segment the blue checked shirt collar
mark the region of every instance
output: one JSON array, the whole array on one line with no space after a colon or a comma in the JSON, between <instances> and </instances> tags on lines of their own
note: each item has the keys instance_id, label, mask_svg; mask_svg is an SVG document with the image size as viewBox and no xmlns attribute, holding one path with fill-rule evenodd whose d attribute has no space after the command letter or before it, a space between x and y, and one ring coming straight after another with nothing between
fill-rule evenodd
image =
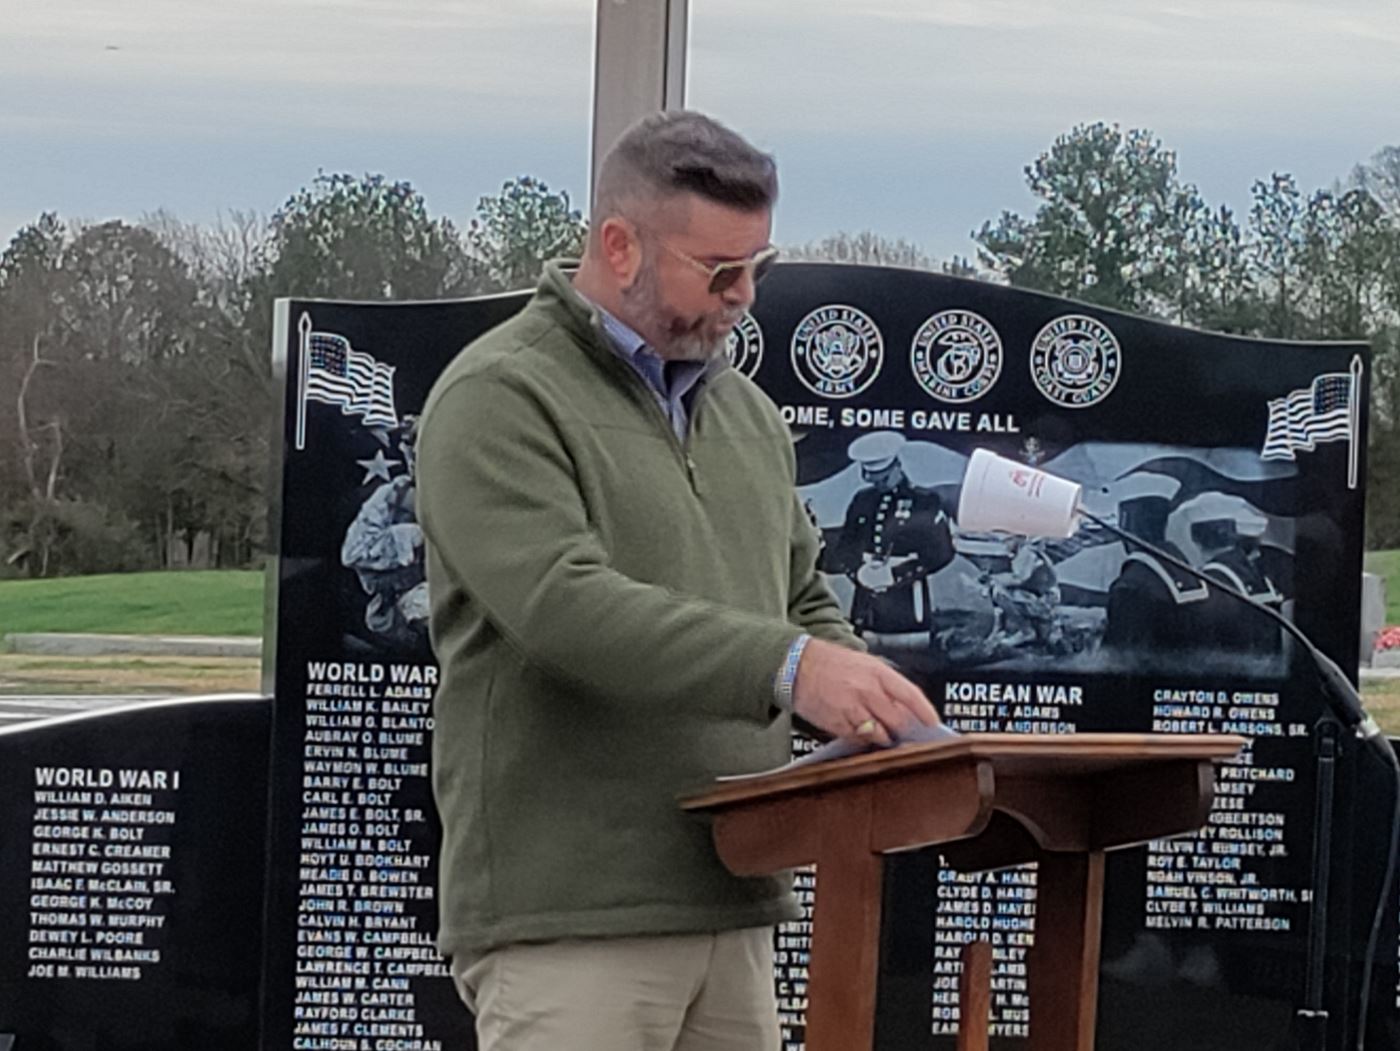
<instances>
[{"instance_id":1,"label":"blue checked shirt collar","mask_svg":"<svg viewBox=\"0 0 1400 1051\"><path fill-rule=\"evenodd\" d=\"M703 362L673 362L668 364L648 346L645 339L628 325L591 300L590 304L597 310L611 349L634 369L653 393L679 439L684 440L688 427L687 397L705 373L707 365Z\"/></svg>"}]
</instances>

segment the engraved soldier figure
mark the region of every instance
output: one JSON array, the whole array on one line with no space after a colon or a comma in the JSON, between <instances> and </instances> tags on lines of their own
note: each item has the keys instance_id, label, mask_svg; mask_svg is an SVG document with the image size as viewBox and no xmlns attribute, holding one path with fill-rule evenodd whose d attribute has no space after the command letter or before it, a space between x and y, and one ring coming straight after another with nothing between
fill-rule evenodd
<instances>
[{"instance_id":1,"label":"engraved soldier figure","mask_svg":"<svg viewBox=\"0 0 1400 1051\"><path fill-rule=\"evenodd\" d=\"M988 582L995 613L994 631L1001 645L1011 648L1033 643L1052 651L1063 642L1063 632L1056 618L1056 610L1060 602L1060 592L1053 563L1038 541L1013 535L1007 538L1009 564L1006 571L990 574Z\"/></svg>"},{"instance_id":2,"label":"engraved soldier figure","mask_svg":"<svg viewBox=\"0 0 1400 1051\"><path fill-rule=\"evenodd\" d=\"M409 470L378 486L365 500L346 533L341 550L341 563L354 571L364 592L369 596L364 618L368 630L398 645L417 645L425 640L428 611L422 532L416 517L414 443L418 419L407 416L399 447Z\"/></svg>"},{"instance_id":3,"label":"engraved soldier figure","mask_svg":"<svg viewBox=\"0 0 1400 1051\"><path fill-rule=\"evenodd\" d=\"M1192 539L1201 549L1203 559L1202 572L1246 595L1259 604L1280 613L1283 597L1259 564L1247 552L1234 517L1200 521L1192 524L1190 531ZM1249 615L1234 598L1213 591L1207 603L1206 616L1210 624L1209 635L1213 643L1225 649L1264 655L1277 653L1282 645L1278 624L1262 615Z\"/></svg>"},{"instance_id":4,"label":"engraved soldier figure","mask_svg":"<svg viewBox=\"0 0 1400 1051\"><path fill-rule=\"evenodd\" d=\"M838 537L826 555L825 570L846 575L856 584L850 617L857 632L870 641L907 646L927 645L933 621L933 597L929 577L952 560L954 551L948 518L936 493L913 484L906 478L900 456L906 439L899 432L883 431L863 435L852 441L847 454L859 465L865 486L853 495Z\"/></svg>"},{"instance_id":5,"label":"engraved soldier figure","mask_svg":"<svg viewBox=\"0 0 1400 1051\"><path fill-rule=\"evenodd\" d=\"M1109 589L1103 647L1138 653L1177 653L1197 647L1202 641L1201 603L1208 597L1207 585L1146 551L1134 550L1126 557L1118 576ZM1184 560L1180 550L1165 537L1170 501L1162 496L1150 495L1123 501L1118 508L1119 525L1126 531Z\"/></svg>"}]
</instances>

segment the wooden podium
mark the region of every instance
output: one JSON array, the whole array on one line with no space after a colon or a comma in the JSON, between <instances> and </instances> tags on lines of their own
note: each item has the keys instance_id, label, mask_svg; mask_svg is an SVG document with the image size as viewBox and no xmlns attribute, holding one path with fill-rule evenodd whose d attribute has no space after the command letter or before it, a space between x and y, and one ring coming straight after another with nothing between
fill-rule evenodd
<instances>
[{"instance_id":1,"label":"wooden podium","mask_svg":"<svg viewBox=\"0 0 1400 1051\"><path fill-rule=\"evenodd\" d=\"M816 862L816 890L809 972L806 1041L807 1051L867 1051L874 1036L884 854L937 845L950 864L964 872L998 868L1034 861L1038 863L1035 941L1028 955L1031 1051L1093 1051L1105 851L1195 830L1205 823L1213 797L1213 763L1238 753L1245 739L1227 735L1084 734L1063 735L974 734L927 744L909 745L728 782L683 802L686 809L710 813L719 856L735 874L757 876ZM964 993L960 1046L986 1046L986 995L972 997L982 1008L972 1010Z\"/></svg>"}]
</instances>

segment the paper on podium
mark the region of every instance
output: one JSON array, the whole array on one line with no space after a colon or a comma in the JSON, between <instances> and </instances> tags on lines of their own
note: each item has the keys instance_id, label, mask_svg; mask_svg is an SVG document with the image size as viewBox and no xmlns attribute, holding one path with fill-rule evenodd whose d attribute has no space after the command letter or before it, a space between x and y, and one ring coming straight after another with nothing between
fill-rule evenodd
<instances>
[{"instance_id":1,"label":"paper on podium","mask_svg":"<svg viewBox=\"0 0 1400 1051\"><path fill-rule=\"evenodd\" d=\"M899 734L891 745L883 746L852 738L837 738L822 745L789 763L777 768L755 772L720 776L717 780L726 782L764 776L771 774L827 761L914 744L922 744L958 738L961 734L942 723L931 726L918 724L913 729Z\"/></svg>"}]
</instances>

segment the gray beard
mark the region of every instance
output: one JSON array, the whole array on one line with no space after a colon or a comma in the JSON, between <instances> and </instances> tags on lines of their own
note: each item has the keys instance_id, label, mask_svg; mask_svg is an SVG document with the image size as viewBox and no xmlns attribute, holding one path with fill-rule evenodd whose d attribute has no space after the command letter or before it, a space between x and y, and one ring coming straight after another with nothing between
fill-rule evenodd
<instances>
[{"instance_id":1,"label":"gray beard","mask_svg":"<svg viewBox=\"0 0 1400 1051\"><path fill-rule=\"evenodd\" d=\"M621 296L638 330L666 333L663 341L650 346L663 360L678 361L707 362L725 351L729 333L727 329L721 337L707 339L698 328L676 331L662 305L654 261L645 261L633 284L621 292Z\"/></svg>"}]
</instances>

